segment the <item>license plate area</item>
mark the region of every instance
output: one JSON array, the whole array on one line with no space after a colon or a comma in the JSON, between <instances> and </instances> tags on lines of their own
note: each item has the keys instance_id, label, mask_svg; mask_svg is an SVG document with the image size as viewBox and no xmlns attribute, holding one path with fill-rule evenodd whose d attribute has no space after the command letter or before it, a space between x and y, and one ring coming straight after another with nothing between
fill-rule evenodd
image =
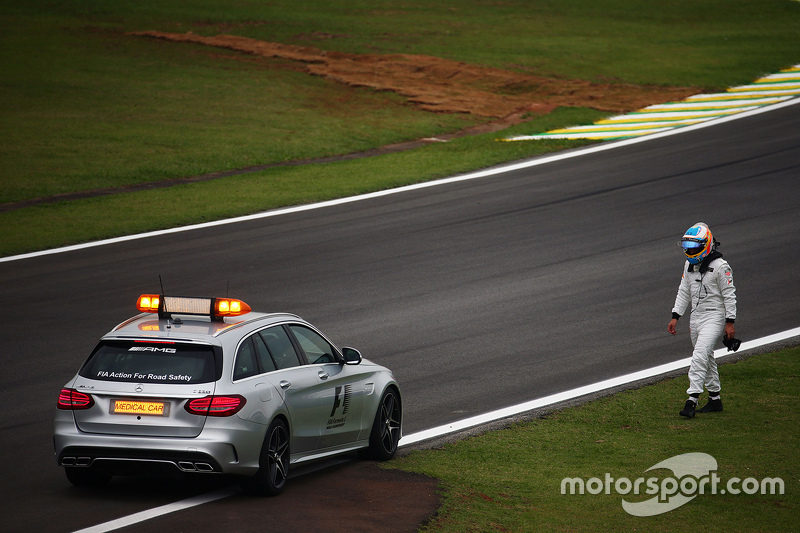
<instances>
[{"instance_id":1,"label":"license plate area","mask_svg":"<svg viewBox=\"0 0 800 533\"><path fill-rule=\"evenodd\" d=\"M153 416L164 417L169 416L170 406L169 402L153 400L118 399L111 401L110 408L110 414L121 415Z\"/></svg>"}]
</instances>

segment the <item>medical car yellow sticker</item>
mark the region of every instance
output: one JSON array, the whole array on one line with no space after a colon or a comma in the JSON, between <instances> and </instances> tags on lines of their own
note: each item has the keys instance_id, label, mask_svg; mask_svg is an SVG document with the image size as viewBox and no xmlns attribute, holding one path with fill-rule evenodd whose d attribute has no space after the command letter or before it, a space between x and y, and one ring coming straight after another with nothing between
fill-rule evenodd
<instances>
[{"instance_id":1,"label":"medical car yellow sticker","mask_svg":"<svg viewBox=\"0 0 800 533\"><path fill-rule=\"evenodd\" d=\"M167 416L169 413L169 404L165 402L132 400L115 400L112 402L111 413L114 414L144 415L154 416Z\"/></svg>"}]
</instances>

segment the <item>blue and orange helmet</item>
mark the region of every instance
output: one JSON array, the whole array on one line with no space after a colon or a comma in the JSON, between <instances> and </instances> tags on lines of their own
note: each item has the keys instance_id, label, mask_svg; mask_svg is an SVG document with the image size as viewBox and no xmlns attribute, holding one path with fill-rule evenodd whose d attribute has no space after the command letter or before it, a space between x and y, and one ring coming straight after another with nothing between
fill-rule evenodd
<instances>
[{"instance_id":1,"label":"blue and orange helmet","mask_svg":"<svg viewBox=\"0 0 800 533\"><path fill-rule=\"evenodd\" d=\"M679 244L683 249L690 264L698 264L706 258L713 248L714 239L710 230L706 224L702 222L698 222L687 230L684 234Z\"/></svg>"}]
</instances>

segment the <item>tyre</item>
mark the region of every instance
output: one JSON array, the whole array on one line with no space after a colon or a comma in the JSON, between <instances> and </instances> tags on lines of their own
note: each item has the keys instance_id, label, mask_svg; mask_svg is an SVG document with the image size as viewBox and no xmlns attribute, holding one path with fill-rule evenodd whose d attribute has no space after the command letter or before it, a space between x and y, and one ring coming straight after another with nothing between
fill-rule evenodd
<instances>
[{"instance_id":1,"label":"tyre","mask_svg":"<svg viewBox=\"0 0 800 533\"><path fill-rule=\"evenodd\" d=\"M289 434L286 424L282 419L275 419L268 428L259 459L259 471L244 483L244 488L250 493L263 496L273 496L278 494L283 490L288 476L290 456L289 442L290 444Z\"/></svg>"},{"instance_id":2,"label":"tyre","mask_svg":"<svg viewBox=\"0 0 800 533\"><path fill-rule=\"evenodd\" d=\"M110 473L103 471L95 470L85 467L65 467L65 473L67 478L70 483L78 487L103 487L109 482L112 477Z\"/></svg>"},{"instance_id":3,"label":"tyre","mask_svg":"<svg viewBox=\"0 0 800 533\"><path fill-rule=\"evenodd\" d=\"M402 409L399 394L395 388L390 387L384 392L377 410L370 435L369 453L375 459L383 461L393 457L397 449L401 431Z\"/></svg>"}]
</instances>

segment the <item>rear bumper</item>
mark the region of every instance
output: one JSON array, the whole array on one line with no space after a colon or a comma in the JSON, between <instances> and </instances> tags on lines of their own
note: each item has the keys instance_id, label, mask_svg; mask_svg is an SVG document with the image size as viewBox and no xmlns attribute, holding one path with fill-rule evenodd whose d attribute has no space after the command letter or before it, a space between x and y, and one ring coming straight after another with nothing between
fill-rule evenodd
<instances>
[{"instance_id":1,"label":"rear bumper","mask_svg":"<svg viewBox=\"0 0 800 533\"><path fill-rule=\"evenodd\" d=\"M93 468L117 474L133 474L146 472L223 473L222 468L215 458L204 453L151 450L122 450L111 448L70 446L63 449L57 460L60 466L71 468Z\"/></svg>"},{"instance_id":2,"label":"rear bumper","mask_svg":"<svg viewBox=\"0 0 800 533\"><path fill-rule=\"evenodd\" d=\"M55 420L54 439L55 454L58 465L70 468L95 468L119 474L135 473L155 470L184 472L233 474L251 476L258 470L258 462L266 428L258 424L242 424L236 428L216 428L209 423L197 437L187 438L148 437L86 433L78 430L70 412L59 412Z\"/></svg>"}]
</instances>

